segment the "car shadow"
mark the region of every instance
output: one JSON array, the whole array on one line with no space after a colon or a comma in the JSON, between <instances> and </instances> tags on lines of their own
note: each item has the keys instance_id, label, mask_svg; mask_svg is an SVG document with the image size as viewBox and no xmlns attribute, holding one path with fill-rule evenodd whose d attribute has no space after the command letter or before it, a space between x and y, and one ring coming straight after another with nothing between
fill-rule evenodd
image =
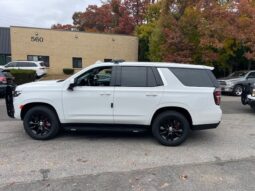
<instances>
[{"instance_id":1,"label":"car shadow","mask_svg":"<svg viewBox=\"0 0 255 191\"><path fill-rule=\"evenodd\" d=\"M83 131L62 131L59 136L59 137L66 138L84 138L92 140L105 139L120 139L118 138L125 139L151 139L149 138L153 139L152 133L148 130L149 131L139 132L129 132L113 131L99 130L101 131L85 130Z\"/></svg>"}]
</instances>

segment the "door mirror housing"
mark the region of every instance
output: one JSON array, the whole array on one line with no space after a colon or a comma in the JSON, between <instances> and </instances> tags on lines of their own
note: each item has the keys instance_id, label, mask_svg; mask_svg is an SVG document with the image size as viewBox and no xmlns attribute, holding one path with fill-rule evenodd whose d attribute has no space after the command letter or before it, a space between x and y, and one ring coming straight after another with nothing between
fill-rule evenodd
<instances>
[{"instance_id":1,"label":"door mirror housing","mask_svg":"<svg viewBox=\"0 0 255 191\"><path fill-rule=\"evenodd\" d=\"M76 85L76 80L75 79L71 79L69 85L68 90L73 91L73 89Z\"/></svg>"}]
</instances>

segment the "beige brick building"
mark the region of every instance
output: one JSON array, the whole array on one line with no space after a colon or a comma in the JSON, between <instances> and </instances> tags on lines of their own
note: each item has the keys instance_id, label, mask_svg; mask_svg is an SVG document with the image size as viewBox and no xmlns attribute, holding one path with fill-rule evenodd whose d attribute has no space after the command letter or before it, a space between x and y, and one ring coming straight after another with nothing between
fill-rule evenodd
<instances>
[{"instance_id":1,"label":"beige brick building","mask_svg":"<svg viewBox=\"0 0 255 191\"><path fill-rule=\"evenodd\" d=\"M104 34L80 32L64 31L45 29L21 27L10 27L11 47L11 55L12 61L19 60L44 60L49 66L49 73L54 74L59 74L63 72L63 68L74 68L78 70L94 63L99 60L103 61L110 59L123 59L127 61L137 61L138 57L138 40L135 36L120 35Z\"/></svg>"}]
</instances>

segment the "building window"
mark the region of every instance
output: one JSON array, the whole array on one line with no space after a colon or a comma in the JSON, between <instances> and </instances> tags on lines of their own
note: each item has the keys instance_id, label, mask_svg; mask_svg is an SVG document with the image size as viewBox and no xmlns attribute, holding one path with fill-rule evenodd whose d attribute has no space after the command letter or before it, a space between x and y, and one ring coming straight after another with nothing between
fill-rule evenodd
<instances>
[{"instance_id":1,"label":"building window","mask_svg":"<svg viewBox=\"0 0 255 191\"><path fill-rule=\"evenodd\" d=\"M72 62L73 60L73 68L82 68L82 59L83 58L73 57Z\"/></svg>"},{"instance_id":2,"label":"building window","mask_svg":"<svg viewBox=\"0 0 255 191\"><path fill-rule=\"evenodd\" d=\"M35 55L28 55L27 58L28 61L43 61L45 66L48 67L50 67L49 58L49 56L45 56Z\"/></svg>"}]
</instances>

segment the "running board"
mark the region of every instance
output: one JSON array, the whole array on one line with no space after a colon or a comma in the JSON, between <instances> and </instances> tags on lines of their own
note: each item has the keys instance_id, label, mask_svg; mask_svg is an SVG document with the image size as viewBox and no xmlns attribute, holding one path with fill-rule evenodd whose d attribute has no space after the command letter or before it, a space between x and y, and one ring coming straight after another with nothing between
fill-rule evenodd
<instances>
[{"instance_id":1,"label":"running board","mask_svg":"<svg viewBox=\"0 0 255 191\"><path fill-rule=\"evenodd\" d=\"M135 125L126 125L116 124L118 125L113 124L109 125L110 124L63 124L61 125L65 130L70 131L104 131L121 132L136 132L136 133L140 132L144 132L149 130L149 126Z\"/></svg>"}]
</instances>

